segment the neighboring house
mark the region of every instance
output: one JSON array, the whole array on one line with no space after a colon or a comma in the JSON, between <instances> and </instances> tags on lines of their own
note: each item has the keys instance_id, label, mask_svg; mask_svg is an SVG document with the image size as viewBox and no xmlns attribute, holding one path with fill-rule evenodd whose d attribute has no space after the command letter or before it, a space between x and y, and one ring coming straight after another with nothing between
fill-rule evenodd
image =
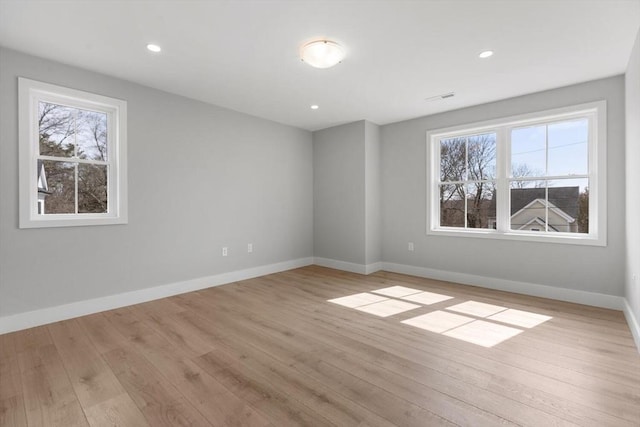
<instances>
[{"instance_id":1,"label":"neighboring house","mask_svg":"<svg viewBox=\"0 0 640 427\"><path fill-rule=\"evenodd\" d=\"M45 214L45 199L47 195L51 194L48 189L48 187L44 165L44 162L41 160L37 160L37 187L38 193L37 210L38 214Z\"/></svg>"},{"instance_id":2,"label":"neighboring house","mask_svg":"<svg viewBox=\"0 0 640 427\"><path fill-rule=\"evenodd\" d=\"M545 188L531 188L511 189L511 230L545 231L548 222L548 232L578 232L579 187L575 187L558 187L548 188L548 200L546 199ZM489 210L489 228L495 228L496 208L496 201L492 198Z\"/></svg>"}]
</instances>

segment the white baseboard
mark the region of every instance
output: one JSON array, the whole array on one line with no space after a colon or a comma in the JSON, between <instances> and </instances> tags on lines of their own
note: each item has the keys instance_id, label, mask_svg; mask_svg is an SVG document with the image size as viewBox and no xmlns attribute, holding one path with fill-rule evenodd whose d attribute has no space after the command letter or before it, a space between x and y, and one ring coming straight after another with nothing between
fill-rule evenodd
<instances>
[{"instance_id":1,"label":"white baseboard","mask_svg":"<svg viewBox=\"0 0 640 427\"><path fill-rule=\"evenodd\" d=\"M640 324L638 320L634 314L629 303L626 297L623 301L623 312L624 314L632 334L637 348L640 353Z\"/></svg>"},{"instance_id":2,"label":"white baseboard","mask_svg":"<svg viewBox=\"0 0 640 427\"><path fill-rule=\"evenodd\" d=\"M321 266L349 272L367 275L382 269L382 262L373 263L371 264L359 264L331 259L319 257L314 257L314 264Z\"/></svg>"},{"instance_id":3,"label":"white baseboard","mask_svg":"<svg viewBox=\"0 0 640 427\"><path fill-rule=\"evenodd\" d=\"M383 262L381 270L434 279L505 291L521 294L552 299L617 310L622 310L624 298L619 296L591 292L516 281L474 275L400 264Z\"/></svg>"},{"instance_id":4,"label":"white baseboard","mask_svg":"<svg viewBox=\"0 0 640 427\"><path fill-rule=\"evenodd\" d=\"M0 334L16 331L68 319L167 297L248 279L310 265L315 261L310 257L266 265L179 282L113 295L56 306L17 314L8 316L0 317Z\"/></svg>"}]
</instances>

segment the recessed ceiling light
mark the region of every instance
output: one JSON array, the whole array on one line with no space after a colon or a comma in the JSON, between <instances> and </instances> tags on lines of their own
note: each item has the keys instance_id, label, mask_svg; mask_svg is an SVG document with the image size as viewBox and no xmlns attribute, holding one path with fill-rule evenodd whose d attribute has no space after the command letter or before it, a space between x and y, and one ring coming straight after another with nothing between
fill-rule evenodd
<instances>
[{"instance_id":1,"label":"recessed ceiling light","mask_svg":"<svg viewBox=\"0 0 640 427\"><path fill-rule=\"evenodd\" d=\"M156 53L160 52L162 50L161 47L155 44L149 44L146 46L149 51Z\"/></svg>"},{"instance_id":2,"label":"recessed ceiling light","mask_svg":"<svg viewBox=\"0 0 640 427\"><path fill-rule=\"evenodd\" d=\"M311 105L310 108L313 110L317 110L319 107L320 106L313 104L315 105Z\"/></svg>"},{"instance_id":3,"label":"recessed ceiling light","mask_svg":"<svg viewBox=\"0 0 640 427\"><path fill-rule=\"evenodd\" d=\"M317 68L328 68L333 66L342 61L345 55L343 48L338 43L328 40L317 40L304 45L301 50L301 59L310 65Z\"/></svg>"},{"instance_id":4,"label":"recessed ceiling light","mask_svg":"<svg viewBox=\"0 0 640 427\"><path fill-rule=\"evenodd\" d=\"M494 52L490 50L485 50L487 51L484 51L479 54L479 58L481 58L483 59L491 57L494 53Z\"/></svg>"}]
</instances>

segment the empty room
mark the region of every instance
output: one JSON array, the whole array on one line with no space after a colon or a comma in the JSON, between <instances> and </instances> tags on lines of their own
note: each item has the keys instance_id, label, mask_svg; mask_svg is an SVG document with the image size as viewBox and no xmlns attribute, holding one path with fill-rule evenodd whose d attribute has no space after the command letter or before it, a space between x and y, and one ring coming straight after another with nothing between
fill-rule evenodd
<instances>
[{"instance_id":1,"label":"empty room","mask_svg":"<svg viewBox=\"0 0 640 427\"><path fill-rule=\"evenodd\" d=\"M640 0L0 0L0 427L70 426L407 426L640 426Z\"/></svg>"}]
</instances>

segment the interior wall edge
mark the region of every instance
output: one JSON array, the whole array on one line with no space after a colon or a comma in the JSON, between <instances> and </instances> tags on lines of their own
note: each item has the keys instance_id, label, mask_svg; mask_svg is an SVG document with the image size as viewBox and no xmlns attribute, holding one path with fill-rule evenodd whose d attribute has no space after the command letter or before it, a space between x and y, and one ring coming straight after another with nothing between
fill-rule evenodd
<instances>
[{"instance_id":1,"label":"interior wall edge","mask_svg":"<svg viewBox=\"0 0 640 427\"><path fill-rule=\"evenodd\" d=\"M367 275L373 273L382 269L382 262L377 262L369 264L360 264L321 257L314 257L314 264L320 266L354 273Z\"/></svg>"},{"instance_id":2,"label":"interior wall edge","mask_svg":"<svg viewBox=\"0 0 640 427\"><path fill-rule=\"evenodd\" d=\"M627 321L639 353L640 353L640 323L635 316L633 311L627 299L623 297L623 312Z\"/></svg>"}]
</instances>

